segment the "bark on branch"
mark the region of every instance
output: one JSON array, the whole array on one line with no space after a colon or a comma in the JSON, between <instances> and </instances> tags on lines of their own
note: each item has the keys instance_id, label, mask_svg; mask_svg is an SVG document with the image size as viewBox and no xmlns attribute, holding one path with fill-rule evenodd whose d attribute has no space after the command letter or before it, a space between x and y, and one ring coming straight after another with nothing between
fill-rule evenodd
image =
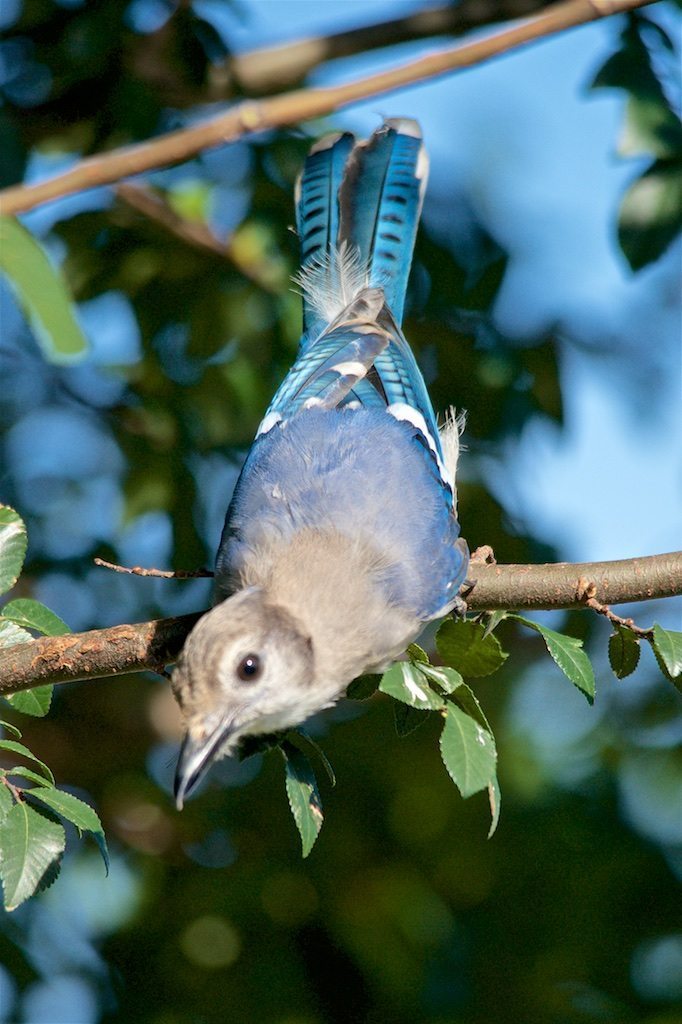
<instances>
[{"instance_id":1,"label":"bark on branch","mask_svg":"<svg viewBox=\"0 0 682 1024\"><path fill-rule=\"evenodd\" d=\"M467 598L468 609L475 611L500 609L535 610L580 608L595 600L604 604L619 604L682 595L682 551L625 560L592 563L531 565L510 565L471 563L469 577L475 584ZM187 635L200 615L194 614L184 616L42 639L4 649L0 658L0 694L9 694L41 684L81 680L148 670L159 671L176 659Z\"/></svg>"},{"instance_id":2,"label":"bark on branch","mask_svg":"<svg viewBox=\"0 0 682 1024\"><path fill-rule=\"evenodd\" d=\"M260 101L251 100L238 104L219 116L140 144L128 146L82 160L66 172L36 184L11 187L0 192L0 209L4 215L15 215L57 198L90 188L114 183L126 177L187 160L200 152L255 133L297 124L310 119L323 116L356 102L463 68L475 65L553 34L617 13L622 13L651 4L655 0L564 0L532 17L515 23L488 37L440 50L386 71L334 87L297 90Z\"/></svg>"}]
</instances>

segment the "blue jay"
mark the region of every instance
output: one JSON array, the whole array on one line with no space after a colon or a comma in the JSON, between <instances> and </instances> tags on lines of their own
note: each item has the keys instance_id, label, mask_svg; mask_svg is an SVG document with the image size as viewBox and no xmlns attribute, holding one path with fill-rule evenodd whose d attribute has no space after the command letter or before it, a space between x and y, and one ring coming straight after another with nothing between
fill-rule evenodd
<instances>
[{"instance_id":1,"label":"blue jay","mask_svg":"<svg viewBox=\"0 0 682 1024\"><path fill-rule=\"evenodd\" d=\"M232 752L242 738L290 729L338 700L355 676L383 669L418 636L425 624L454 610L468 565L468 549L459 535L454 481L461 425L451 413L440 434L422 375L401 329L407 281L428 172L428 160L417 122L390 118L364 142L347 133L325 137L312 147L296 186L296 218L302 253L297 283L303 298L303 331L297 359L269 406L243 467L226 518L215 566L215 603L189 634L171 680L187 728L176 774L177 806L216 759Z\"/></svg>"}]
</instances>

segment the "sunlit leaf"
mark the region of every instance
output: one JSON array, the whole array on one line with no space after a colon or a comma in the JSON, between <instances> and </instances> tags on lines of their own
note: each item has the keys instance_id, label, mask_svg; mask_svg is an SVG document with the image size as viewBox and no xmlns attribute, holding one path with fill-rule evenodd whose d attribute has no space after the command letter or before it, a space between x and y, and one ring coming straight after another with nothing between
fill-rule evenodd
<instances>
[{"instance_id":1,"label":"sunlit leaf","mask_svg":"<svg viewBox=\"0 0 682 1024\"><path fill-rule=\"evenodd\" d=\"M5 698L16 711L35 717L44 717L49 711L53 693L53 684L44 684L33 688L6 695Z\"/></svg>"},{"instance_id":2,"label":"sunlit leaf","mask_svg":"<svg viewBox=\"0 0 682 1024\"><path fill-rule=\"evenodd\" d=\"M614 633L609 637L608 646L608 654L611 667L617 678L622 679L628 676L636 669L640 655L640 643L635 634L629 629L616 624L614 628Z\"/></svg>"},{"instance_id":3,"label":"sunlit leaf","mask_svg":"<svg viewBox=\"0 0 682 1024\"><path fill-rule=\"evenodd\" d=\"M55 879L58 872L59 862L65 846L65 832L62 826L44 816L23 801L14 804L0 827L0 874L3 884L5 906L7 910L13 910L37 891L46 887Z\"/></svg>"},{"instance_id":4,"label":"sunlit leaf","mask_svg":"<svg viewBox=\"0 0 682 1024\"><path fill-rule=\"evenodd\" d=\"M18 625L28 629L33 629L45 635L56 636L71 632L69 626L57 615L41 603L33 599L25 598L18 598L9 602L1 609L0 613L3 617L11 620Z\"/></svg>"},{"instance_id":5,"label":"sunlit leaf","mask_svg":"<svg viewBox=\"0 0 682 1024\"><path fill-rule=\"evenodd\" d=\"M27 795L42 802L72 823L81 831L87 831L92 833L99 847L107 872L109 868L109 856L104 832L99 817L91 806L69 793L62 790L41 788L29 790Z\"/></svg>"},{"instance_id":6,"label":"sunlit leaf","mask_svg":"<svg viewBox=\"0 0 682 1024\"><path fill-rule=\"evenodd\" d=\"M18 739L20 739L22 735L21 730L11 723L0 719L0 726L5 730Z\"/></svg>"},{"instance_id":7,"label":"sunlit leaf","mask_svg":"<svg viewBox=\"0 0 682 1024\"><path fill-rule=\"evenodd\" d=\"M4 272L47 358L55 363L70 363L87 353L88 344L78 323L72 303L60 274L52 265L43 249L31 234L14 218L0 215L0 267Z\"/></svg>"},{"instance_id":8,"label":"sunlit leaf","mask_svg":"<svg viewBox=\"0 0 682 1024\"><path fill-rule=\"evenodd\" d=\"M431 688L426 677L417 665L410 662L397 662L382 676L379 688L382 692L412 707L422 710L436 710L444 707L444 699Z\"/></svg>"},{"instance_id":9,"label":"sunlit leaf","mask_svg":"<svg viewBox=\"0 0 682 1024\"><path fill-rule=\"evenodd\" d=\"M460 687L465 685L461 674L455 669L449 667L420 664L419 667L422 672L431 682L435 682L446 694L450 694L456 691Z\"/></svg>"},{"instance_id":10,"label":"sunlit leaf","mask_svg":"<svg viewBox=\"0 0 682 1024\"><path fill-rule=\"evenodd\" d=\"M491 734L455 703L449 703L440 740L441 755L446 768L462 795L466 798L487 787L495 779L497 757L494 740Z\"/></svg>"},{"instance_id":11,"label":"sunlit leaf","mask_svg":"<svg viewBox=\"0 0 682 1024\"><path fill-rule=\"evenodd\" d=\"M29 643L34 639L32 635L9 619L5 620L0 615L0 648L6 648L20 644Z\"/></svg>"},{"instance_id":12,"label":"sunlit leaf","mask_svg":"<svg viewBox=\"0 0 682 1024\"><path fill-rule=\"evenodd\" d=\"M589 703L593 703L595 695L595 680L594 671L580 639L559 633L543 625L515 614L510 617L539 633L545 642L548 651L557 665L567 677L586 697Z\"/></svg>"},{"instance_id":13,"label":"sunlit leaf","mask_svg":"<svg viewBox=\"0 0 682 1024\"><path fill-rule=\"evenodd\" d=\"M441 656L446 663L455 668L465 677L482 677L493 673L502 665L508 656L502 649L498 640L493 634L486 634L486 629L483 624L469 620L446 620L439 629L436 638L436 645Z\"/></svg>"},{"instance_id":14,"label":"sunlit leaf","mask_svg":"<svg viewBox=\"0 0 682 1024\"><path fill-rule=\"evenodd\" d=\"M284 742L281 747L285 761L286 779L286 790L292 814L301 838L303 858L307 857L312 849L322 826L323 818L321 801L314 772L308 758L291 744Z\"/></svg>"},{"instance_id":15,"label":"sunlit leaf","mask_svg":"<svg viewBox=\"0 0 682 1024\"><path fill-rule=\"evenodd\" d=\"M15 583L21 572L25 556L27 544L26 526L16 511L7 505L0 505L0 594L7 592Z\"/></svg>"}]
</instances>

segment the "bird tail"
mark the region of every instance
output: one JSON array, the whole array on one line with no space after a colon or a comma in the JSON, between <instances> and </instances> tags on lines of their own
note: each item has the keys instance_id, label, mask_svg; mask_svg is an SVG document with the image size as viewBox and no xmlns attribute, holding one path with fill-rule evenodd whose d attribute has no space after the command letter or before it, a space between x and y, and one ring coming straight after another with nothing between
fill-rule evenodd
<instances>
[{"instance_id":1,"label":"bird tail","mask_svg":"<svg viewBox=\"0 0 682 1024\"><path fill-rule=\"evenodd\" d=\"M358 142L348 133L326 137L312 147L296 187L297 225L301 243L301 270L296 279L304 298L304 345L313 340L351 303L363 287L382 288L387 305L397 325L401 324L409 272L428 171L428 160L418 123L406 117L387 120L369 139Z\"/></svg>"}]
</instances>

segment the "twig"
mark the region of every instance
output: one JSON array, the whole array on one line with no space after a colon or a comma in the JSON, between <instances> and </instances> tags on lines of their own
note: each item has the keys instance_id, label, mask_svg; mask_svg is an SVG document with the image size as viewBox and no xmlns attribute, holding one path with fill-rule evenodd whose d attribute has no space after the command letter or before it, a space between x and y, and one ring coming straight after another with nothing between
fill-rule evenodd
<instances>
[{"instance_id":1,"label":"twig","mask_svg":"<svg viewBox=\"0 0 682 1024\"><path fill-rule=\"evenodd\" d=\"M534 610L585 607L585 597L581 595L580 586L590 580L600 597L608 596L613 604L682 595L682 551L666 554L611 562L539 565L509 565L474 563L471 569L473 587L466 600L470 610L519 609ZM196 614L131 625L124 625L86 633L44 638L4 649L0 661L0 693L13 693L43 683L58 683L148 670L155 671L175 660L189 632L200 616Z\"/></svg>"},{"instance_id":2,"label":"twig","mask_svg":"<svg viewBox=\"0 0 682 1024\"><path fill-rule=\"evenodd\" d=\"M182 580L198 578L211 578L215 575L212 571L202 568L195 570L162 570L154 568L146 568L138 566L128 567L109 562L96 556L93 560L96 565L123 574L131 574L144 577L151 577Z\"/></svg>"},{"instance_id":3,"label":"twig","mask_svg":"<svg viewBox=\"0 0 682 1024\"><path fill-rule=\"evenodd\" d=\"M645 639L653 639L653 627L645 628L637 626L632 618L624 618L613 612L609 606L596 599L597 588L593 581L581 577L578 582L577 594L582 603L587 607L604 616L613 624L625 627L638 636Z\"/></svg>"},{"instance_id":4,"label":"twig","mask_svg":"<svg viewBox=\"0 0 682 1024\"><path fill-rule=\"evenodd\" d=\"M265 290L275 294L277 290L264 274L258 272L254 265L245 261L230 241L222 243L204 223L192 221L179 215L162 197L147 186L127 183L115 185L115 193L120 200L132 209L141 214L181 241L207 254L229 262L244 276Z\"/></svg>"},{"instance_id":5,"label":"twig","mask_svg":"<svg viewBox=\"0 0 682 1024\"><path fill-rule=\"evenodd\" d=\"M48 201L86 189L109 184L152 169L181 162L204 150L247 136L323 116L356 102L445 74L454 70L475 65L548 36L613 14L625 12L651 4L655 0L563 0L531 18L514 23L502 31L482 39L443 49L388 70L338 86L297 90L261 101L247 101L216 117L143 143L129 146L84 159L66 172L35 184L11 187L0 192L0 208L5 215L23 212Z\"/></svg>"}]
</instances>

